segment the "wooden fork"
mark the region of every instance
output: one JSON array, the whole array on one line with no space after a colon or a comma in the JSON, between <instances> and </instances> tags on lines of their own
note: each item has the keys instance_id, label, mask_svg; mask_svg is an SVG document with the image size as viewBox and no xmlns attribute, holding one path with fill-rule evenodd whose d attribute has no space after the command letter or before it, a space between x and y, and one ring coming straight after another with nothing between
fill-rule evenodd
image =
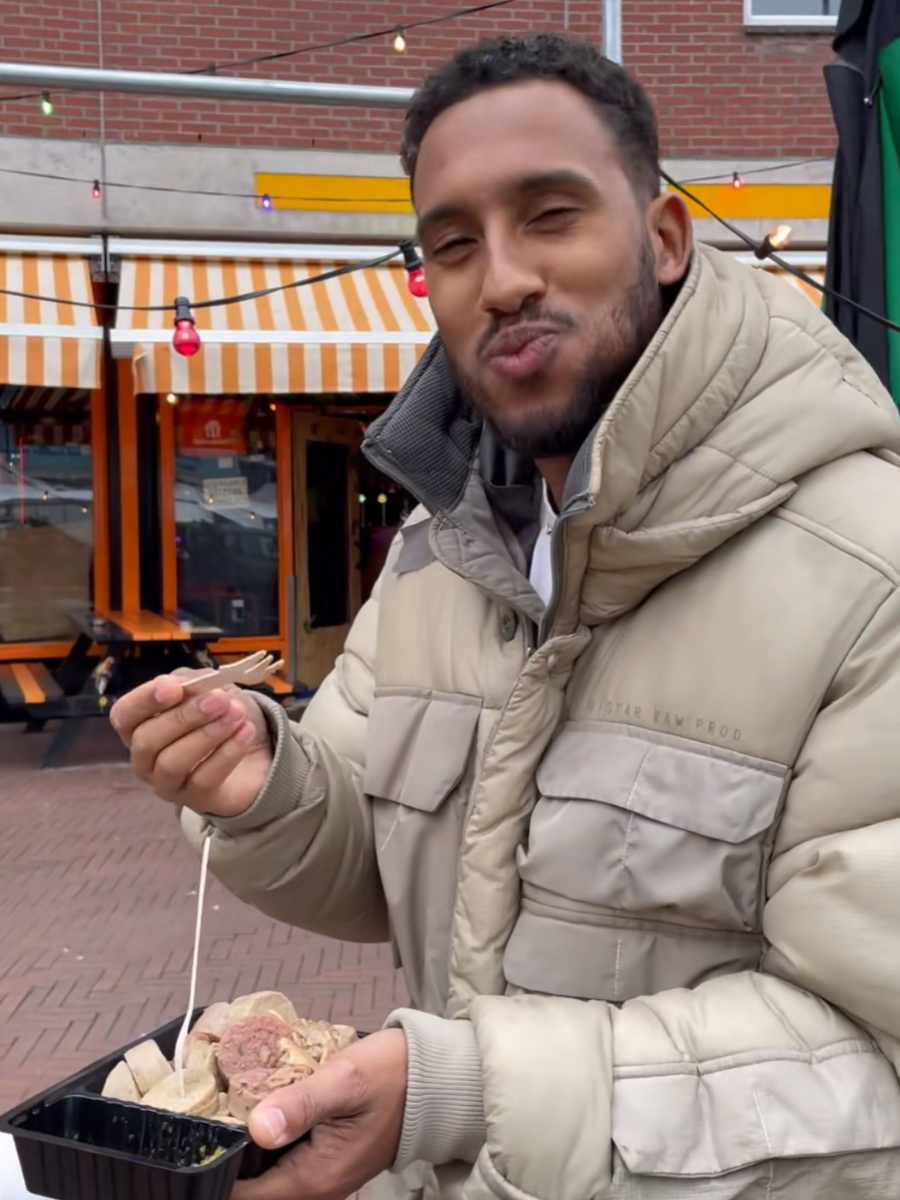
<instances>
[{"instance_id":1,"label":"wooden fork","mask_svg":"<svg viewBox=\"0 0 900 1200\"><path fill-rule=\"evenodd\" d=\"M284 666L283 660L274 661L274 655L259 651L233 663L226 664L216 670L195 678L185 684L184 691L191 695L199 695L231 683L241 686L252 686L264 683L268 678Z\"/></svg>"}]
</instances>

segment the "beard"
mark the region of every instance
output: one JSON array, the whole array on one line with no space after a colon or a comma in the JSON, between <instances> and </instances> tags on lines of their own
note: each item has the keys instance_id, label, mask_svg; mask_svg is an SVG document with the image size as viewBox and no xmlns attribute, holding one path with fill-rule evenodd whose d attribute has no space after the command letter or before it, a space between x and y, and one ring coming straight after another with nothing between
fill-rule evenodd
<instances>
[{"instance_id":1,"label":"beard","mask_svg":"<svg viewBox=\"0 0 900 1200\"><path fill-rule=\"evenodd\" d=\"M642 240L637 280L620 302L598 322L596 329L597 349L586 364L566 403L539 407L518 414L499 410L489 391L477 378L462 371L455 362L450 365L463 396L493 428L502 443L510 450L532 459L574 456L601 419L660 326L665 308L656 275L655 258L649 236ZM572 327L572 319L537 305L518 314L515 323L551 318L563 326ZM493 327L485 337L485 343L497 332Z\"/></svg>"}]
</instances>

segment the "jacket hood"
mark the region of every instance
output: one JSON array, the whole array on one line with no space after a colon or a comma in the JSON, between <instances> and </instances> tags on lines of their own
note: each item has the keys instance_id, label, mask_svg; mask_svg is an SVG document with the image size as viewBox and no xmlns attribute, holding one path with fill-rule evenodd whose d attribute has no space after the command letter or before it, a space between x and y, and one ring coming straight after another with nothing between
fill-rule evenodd
<instances>
[{"instance_id":1,"label":"jacket hood","mask_svg":"<svg viewBox=\"0 0 900 1200\"><path fill-rule=\"evenodd\" d=\"M701 246L670 312L598 426L582 447L570 472L565 503L568 555L565 597L581 600L570 619L596 624L628 611L664 580L694 563L786 500L804 474L859 450L900 452L900 414L873 371L852 346L804 296L762 270L747 268L717 251ZM394 474L434 513L452 521L478 455L481 424L468 414L456 388L440 342L436 339L389 410L370 429L364 448L376 463Z\"/></svg>"}]
</instances>

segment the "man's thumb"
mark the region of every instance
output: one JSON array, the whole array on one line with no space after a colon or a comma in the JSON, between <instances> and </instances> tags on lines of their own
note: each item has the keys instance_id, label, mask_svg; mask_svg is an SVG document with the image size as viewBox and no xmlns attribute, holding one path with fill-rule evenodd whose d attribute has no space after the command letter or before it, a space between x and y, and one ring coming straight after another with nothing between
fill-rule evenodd
<instances>
[{"instance_id":1,"label":"man's thumb","mask_svg":"<svg viewBox=\"0 0 900 1200\"><path fill-rule=\"evenodd\" d=\"M254 1141L265 1149L277 1149L295 1141L316 1126L332 1118L352 1115L360 1110L363 1092L362 1073L354 1062L335 1059L305 1080L275 1092L260 1103L251 1113L249 1119L249 1130Z\"/></svg>"}]
</instances>

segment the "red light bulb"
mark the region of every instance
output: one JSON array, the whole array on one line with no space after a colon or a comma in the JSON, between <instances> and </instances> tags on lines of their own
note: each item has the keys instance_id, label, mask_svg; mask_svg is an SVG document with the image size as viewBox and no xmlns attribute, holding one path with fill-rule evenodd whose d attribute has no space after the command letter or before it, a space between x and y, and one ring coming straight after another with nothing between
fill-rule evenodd
<instances>
[{"instance_id":1,"label":"red light bulb","mask_svg":"<svg viewBox=\"0 0 900 1200\"><path fill-rule=\"evenodd\" d=\"M92 187L92 197L96 200L100 199L102 195L102 191L101 186L99 180L95 180Z\"/></svg>"},{"instance_id":2,"label":"red light bulb","mask_svg":"<svg viewBox=\"0 0 900 1200\"><path fill-rule=\"evenodd\" d=\"M172 341L173 349L182 356L191 358L201 349L201 339L190 311L190 303L185 297L178 297L175 302L175 331Z\"/></svg>"},{"instance_id":3,"label":"red light bulb","mask_svg":"<svg viewBox=\"0 0 900 1200\"><path fill-rule=\"evenodd\" d=\"M411 294L415 297L422 299L427 298L428 292L424 269L420 266L408 272L408 287Z\"/></svg>"},{"instance_id":4,"label":"red light bulb","mask_svg":"<svg viewBox=\"0 0 900 1200\"><path fill-rule=\"evenodd\" d=\"M183 319L177 321L172 343L176 352L185 357L192 357L201 349L201 338L195 327L192 319Z\"/></svg>"}]
</instances>

